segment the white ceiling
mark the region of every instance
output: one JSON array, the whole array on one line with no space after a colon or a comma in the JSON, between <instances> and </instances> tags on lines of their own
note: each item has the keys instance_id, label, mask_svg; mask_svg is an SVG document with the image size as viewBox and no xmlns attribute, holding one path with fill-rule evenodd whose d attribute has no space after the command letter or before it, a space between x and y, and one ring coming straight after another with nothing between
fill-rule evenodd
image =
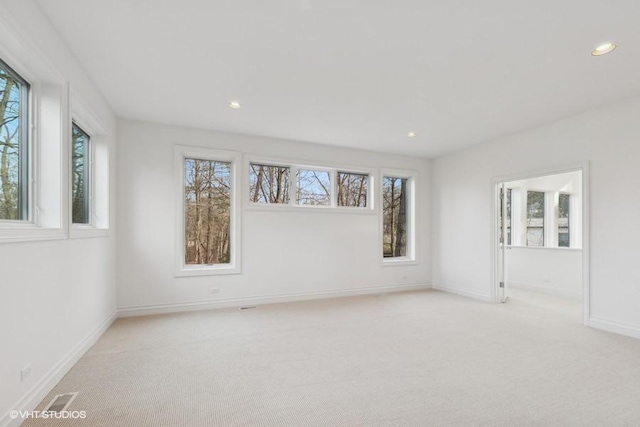
<instances>
[{"instance_id":1,"label":"white ceiling","mask_svg":"<svg viewBox=\"0 0 640 427\"><path fill-rule=\"evenodd\" d=\"M640 94L640 1L634 0L506 0L502 1L350 0L38 0L41 6L119 117L431 157ZM620 47L608 56L590 57L590 51L595 45L612 40ZM244 108L233 111L226 106L230 100L240 100ZM418 138L406 138L408 131L417 131Z\"/></svg>"}]
</instances>

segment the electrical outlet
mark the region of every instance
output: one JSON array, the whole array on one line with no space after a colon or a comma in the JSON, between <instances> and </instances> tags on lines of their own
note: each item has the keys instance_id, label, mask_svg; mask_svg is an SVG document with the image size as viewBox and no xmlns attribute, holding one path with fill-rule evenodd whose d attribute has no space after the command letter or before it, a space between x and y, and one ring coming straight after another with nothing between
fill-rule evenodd
<instances>
[{"instance_id":1,"label":"electrical outlet","mask_svg":"<svg viewBox=\"0 0 640 427\"><path fill-rule=\"evenodd\" d=\"M31 372L31 365L30 363L25 366L25 367L21 369L20 373L21 377L21 382L24 382L30 374Z\"/></svg>"},{"instance_id":2,"label":"electrical outlet","mask_svg":"<svg viewBox=\"0 0 640 427\"><path fill-rule=\"evenodd\" d=\"M211 294L218 294L220 292L219 288L211 288Z\"/></svg>"}]
</instances>

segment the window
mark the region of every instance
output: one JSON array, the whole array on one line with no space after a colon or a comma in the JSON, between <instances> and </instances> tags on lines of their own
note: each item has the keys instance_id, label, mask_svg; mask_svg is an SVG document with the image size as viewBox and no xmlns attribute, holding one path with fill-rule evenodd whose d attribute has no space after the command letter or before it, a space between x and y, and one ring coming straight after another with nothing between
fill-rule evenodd
<instances>
[{"instance_id":1,"label":"window","mask_svg":"<svg viewBox=\"0 0 640 427\"><path fill-rule=\"evenodd\" d=\"M236 195L237 191L236 168L241 154L226 151L180 146L176 146L175 151L176 170L178 174L177 184L178 206L177 224L178 242L176 254L177 276L195 276L240 273L240 230L239 199Z\"/></svg>"},{"instance_id":2,"label":"window","mask_svg":"<svg viewBox=\"0 0 640 427\"><path fill-rule=\"evenodd\" d=\"M337 186L338 190L337 195L337 205L343 207L368 207L368 202L367 198L368 190L369 176L365 174L342 172L337 172Z\"/></svg>"},{"instance_id":3,"label":"window","mask_svg":"<svg viewBox=\"0 0 640 427\"><path fill-rule=\"evenodd\" d=\"M559 194L558 215L558 247L570 247L570 208L571 196L568 194L563 194Z\"/></svg>"},{"instance_id":4,"label":"window","mask_svg":"<svg viewBox=\"0 0 640 427\"><path fill-rule=\"evenodd\" d=\"M545 196L545 192L529 191L527 193L527 246L544 246L544 230Z\"/></svg>"},{"instance_id":5,"label":"window","mask_svg":"<svg viewBox=\"0 0 640 427\"><path fill-rule=\"evenodd\" d=\"M254 205L286 205L295 209L302 207L315 207L332 208L327 211L337 210L358 212L366 209L355 210L349 208L366 208L367 212L374 213L372 207L369 194L371 190L372 182L371 173L360 171L348 172L322 165L313 166L309 165L290 164L273 159L254 160L248 162L249 176L249 204Z\"/></svg>"},{"instance_id":6,"label":"window","mask_svg":"<svg viewBox=\"0 0 640 427\"><path fill-rule=\"evenodd\" d=\"M290 168L283 166L277 166L254 164L250 164L250 200L254 203L277 204L289 204L290 200L289 192L290 186Z\"/></svg>"},{"instance_id":7,"label":"window","mask_svg":"<svg viewBox=\"0 0 640 427\"><path fill-rule=\"evenodd\" d=\"M226 264L230 263L231 241L231 163L189 158L184 159L185 181L184 193L185 197L185 265L205 265Z\"/></svg>"},{"instance_id":8,"label":"window","mask_svg":"<svg viewBox=\"0 0 640 427\"><path fill-rule=\"evenodd\" d=\"M71 163L72 169L71 186L72 208L72 222L75 224L91 224L90 213L90 203L91 175L90 170L91 166L90 155L90 136L75 123L72 124L72 159Z\"/></svg>"},{"instance_id":9,"label":"window","mask_svg":"<svg viewBox=\"0 0 640 427\"><path fill-rule=\"evenodd\" d=\"M408 191L408 178L392 177L384 176L382 182L383 226L383 257L388 258L407 257L407 235L408 223L407 219Z\"/></svg>"},{"instance_id":10,"label":"window","mask_svg":"<svg viewBox=\"0 0 640 427\"><path fill-rule=\"evenodd\" d=\"M507 189L506 208L506 221L507 241L507 245L512 245L512 189Z\"/></svg>"},{"instance_id":11,"label":"window","mask_svg":"<svg viewBox=\"0 0 640 427\"><path fill-rule=\"evenodd\" d=\"M3 62L0 59L0 220L21 220L25 221L29 219L29 195L28 184L29 180L28 159L28 100L29 84Z\"/></svg>"},{"instance_id":12,"label":"window","mask_svg":"<svg viewBox=\"0 0 640 427\"><path fill-rule=\"evenodd\" d=\"M297 169L296 173L297 177L296 182L296 205L331 206L331 177L330 172L321 170L301 169Z\"/></svg>"}]
</instances>

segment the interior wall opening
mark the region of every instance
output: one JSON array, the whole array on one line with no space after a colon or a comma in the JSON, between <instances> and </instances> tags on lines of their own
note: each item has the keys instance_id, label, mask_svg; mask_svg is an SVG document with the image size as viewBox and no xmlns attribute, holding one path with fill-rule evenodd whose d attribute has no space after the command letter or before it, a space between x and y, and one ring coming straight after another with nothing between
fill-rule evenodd
<instances>
[{"instance_id":1,"label":"interior wall opening","mask_svg":"<svg viewBox=\"0 0 640 427\"><path fill-rule=\"evenodd\" d=\"M576 170L569 172L543 175L498 182L498 217L499 273L498 292L500 301L524 306L532 305L561 313L574 321L582 321L585 296L583 241L583 222L584 215L583 170Z\"/></svg>"}]
</instances>

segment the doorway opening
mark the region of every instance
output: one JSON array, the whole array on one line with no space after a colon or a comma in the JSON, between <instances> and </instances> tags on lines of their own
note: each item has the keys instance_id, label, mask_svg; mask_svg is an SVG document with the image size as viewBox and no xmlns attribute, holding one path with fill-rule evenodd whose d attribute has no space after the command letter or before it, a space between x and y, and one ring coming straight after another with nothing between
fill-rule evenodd
<instances>
[{"instance_id":1,"label":"doorway opening","mask_svg":"<svg viewBox=\"0 0 640 427\"><path fill-rule=\"evenodd\" d=\"M588 324L589 313L588 200L588 164L578 166L496 178L492 184L495 199L493 253L494 279L495 283L494 300L498 302L518 301L556 311Z\"/></svg>"}]
</instances>

